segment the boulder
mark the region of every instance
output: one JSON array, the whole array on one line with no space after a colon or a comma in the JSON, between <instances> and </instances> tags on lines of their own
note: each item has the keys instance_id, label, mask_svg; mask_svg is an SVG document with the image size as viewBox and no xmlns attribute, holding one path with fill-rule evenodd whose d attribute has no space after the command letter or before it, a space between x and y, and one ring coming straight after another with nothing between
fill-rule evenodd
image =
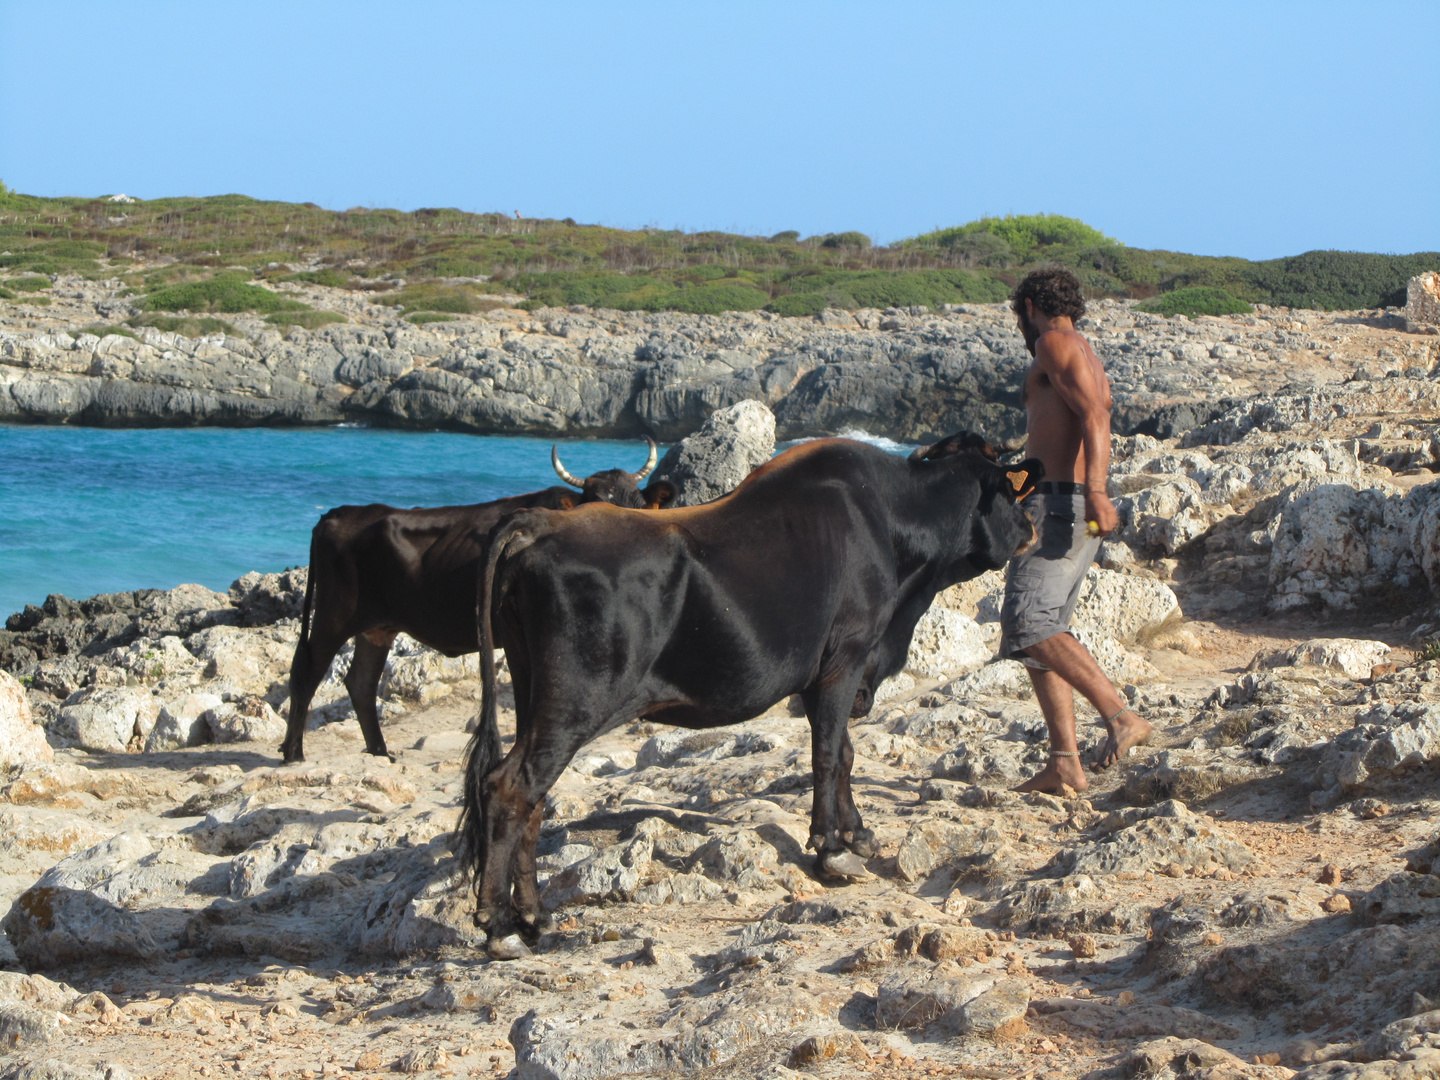
<instances>
[{"instance_id":1,"label":"boulder","mask_svg":"<svg viewBox=\"0 0 1440 1080\"><path fill-rule=\"evenodd\" d=\"M288 618L299 618L302 614L308 571L304 566L279 573L264 574L252 571L233 582L229 589L229 599L237 607L240 626L266 626Z\"/></svg>"},{"instance_id":2,"label":"boulder","mask_svg":"<svg viewBox=\"0 0 1440 1080\"><path fill-rule=\"evenodd\" d=\"M971 617L949 608L933 605L921 618L915 629L905 663L905 671L917 677L929 679L963 676L980 669L991 659L994 653L979 625Z\"/></svg>"},{"instance_id":3,"label":"boulder","mask_svg":"<svg viewBox=\"0 0 1440 1080\"><path fill-rule=\"evenodd\" d=\"M161 953L157 943L134 914L88 891L37 884L22 894L12 906L2 925L19 959L30 969L43 970L75 964L89 964L101 959L113 962L157 959Z\"/></svg>"},{"instance_id":4,"label":"boulder","mask_svg":"<svg viewBox=\"0 0 1440 1080\"><path fill-rule=\"evenodd\" d=\"M158 718L145 743L145 752L152 753L199 745L216 740L206 715L222 707L223 701L213 694L193 693L167 703L160 708Z\"/></svg>"},{"instance_id":5,"label":"boulder","mask_svg":"<svg viewBox=\"0 0 1440 1080\"><path fill-rule=\"evenodd\" d=\"M274 742L284 738L286 731L286 722L278 716L267 702L259 697L250 696L233 703L226 702L205 711L200 718L209 728L213 741L217 743L252 742Z\"/></svg>"},{"instance_id":6,"label":"boulder","mask_svg":"<svg viewBox=\"0 0 1440 1080\"><path fill-rule=\"evenodd\" d=\"M997 978L989 974L947 974L938 971L929 973L900 972L883 980L878 987L875 1020L877 1028L933 1028L934 1033L949 1036L981 1035L996 1038L1014 1037L1025 1029L1024 1019L1029 1003L1029 987L1020 980Z\"/></svg>"},{"instance_id":7,"label":"boulder","mask_svg":"<svg viewBox=\"0 0 1440 1080\"><path fill-rule=\"evenodd\" d=\"M1073 625L1106 634L1124 646L1147 640L1162 630L1180 621L1183 616L1178 598L1169 586L1155 579L1092 566L1087 572L1072 620Z\"/></svg>"},{"instance_id":8,"label":"boulder","mask_svg":"<svg viewBox=\"0 0 1440 1080\"><path fill-rule=\"evenodd\" d=\"M58 745L74 747L97 752L123 752L132 738L139 738L143 743L158 716L158 705L149 691L133 688L92 688L79 691L67 698L49 729L49 734Z\"/></svg>"},{"instance_id":9,"label":"boulder","mask_svg":"<svg viewBox=\"0 0 1440 1080\"><path fill-rule=\"evenodd\" d=\"M1317 638L1308 640L1289 649L1256 658L1250 667L1265 669L1310 665L1335 669L1356 680L1369 677L1374 666L1385 661L1392 649L1385 642L1363 639L1335 638Z\"/></svg>"},{"instance_id":10,"label":"boulder","mask_svg":"<svg viewBox=\"0 0 1440 1080\"><path fill-rule=\"evenodd\" d=\"M733 490L754 469L775 455L776 416L759 401L742 401L712 413L699 430L671 447L657 466L654 478L675 484L677 492L673 506L691 506L711 501Z\"/></svg>"},{"instance_id":11,"label":"boulder","mask_svg":"<svg viewBox=\"0 0 1440 1080\"><path fill-rule=\"evenodd\" d=\"M44 729L33 722L31 711L24 689L18 681L7 672L0 670L0 771L22 764L54 761L54 753L46 738Z\"/></svg>"}]
</instances>

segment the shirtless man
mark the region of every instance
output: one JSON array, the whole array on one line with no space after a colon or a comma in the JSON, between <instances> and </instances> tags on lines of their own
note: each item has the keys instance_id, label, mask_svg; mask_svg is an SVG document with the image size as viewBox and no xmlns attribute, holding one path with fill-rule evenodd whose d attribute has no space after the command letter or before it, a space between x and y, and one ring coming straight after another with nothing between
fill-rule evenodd
<instances>
[{"instance_id":1,"label":"shirtless man","mask_svg":"<svg viewBox=\"0 0 1440 1080\"><path fill-rule=\"evenodd\" d=\"M1034 360L1025 378L1024 397L1027 413L1027 454L1044 462L1046 479L1031 498L1030 512L1036 524L1037 543L1009 565L1001 621L1001 656L1025 663L1049 730L1051 753L1047 767L1016 790L1060 792L1063 784L1078 791L1088 786L1076 743L1073 690L1080 690L1104 719L1109 734L1094 767L1105 769L1149 737L1152 727L1125 703L1086 648L1067 631L1086 571L1098 552L1102 537L1117 528L1117 512L1106 492L1110 449L1111 388L1101 363L1073 323L1086 311L1077 278L1064 268L1032 271L1017 287L1012 297L1020 331Z\"/></svg>"}]
</instances>

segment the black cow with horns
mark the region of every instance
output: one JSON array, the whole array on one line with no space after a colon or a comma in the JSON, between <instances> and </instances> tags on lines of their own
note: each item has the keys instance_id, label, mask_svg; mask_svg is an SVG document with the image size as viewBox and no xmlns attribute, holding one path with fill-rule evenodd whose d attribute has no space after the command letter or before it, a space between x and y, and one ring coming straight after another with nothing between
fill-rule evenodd
<instances>
[{"instance_id":1,"label":"black cow with horns","mask_svg":"<svg viewBox=\"0 0 1440 1080\"><path fill-rule=\"evenodd\" d=\"M810 843L821 879L853 879L876 849L851 796L848 719L869 712L877 684L901 669L917 622L941 589L996 568L1034 541L1034 529L1019 502L1042 476L1036 459L1006 469L982 439L961 433L903 459L857 441L830 438L801 444L758 468L731 494L702 506L640 514L597 503L563 514L537 509L515 512L492 529L477 605L483 684L482 712L468 757L459 852L478 892L477 923L488 926L488 954L507 959L525 955L541 930L534 854L546 792L585 742L636 717L693 729L727 725L757 716L788 695L800 693L811 725L814 796ZM517 738L505 760L500 760L493 647L505 648L515 690Z\"/></svg>"},{"instance_id":2,"label":"black cow with horns","mask_svg":"<svg viewBox=\"0 0 1440 1080\"><path fill-rule=\"evenodd\" d=\"M525 508L567 509L595 501L631 508L657 508L672 500L676 490L665 481L653 482L642 491L638 486L655 469L657 445L648 439L649 457L639 472L611 469L580 479L567 472L552 445L552 464L560 478L580 491L558 486L475 505L404 509L384 505L340 506L325 513L313 531L300 637L291 666L289 716L282 751L285 763L302 760L305 721L313 695L345 640L355 638L355 650L345 682L369 752L381 756L388 753L378 718L375 693L392 643L401 631L451 657L479 649L474 608L475 582L483 566L487 533L506 513Z\"/></svg>"}]
</instances>

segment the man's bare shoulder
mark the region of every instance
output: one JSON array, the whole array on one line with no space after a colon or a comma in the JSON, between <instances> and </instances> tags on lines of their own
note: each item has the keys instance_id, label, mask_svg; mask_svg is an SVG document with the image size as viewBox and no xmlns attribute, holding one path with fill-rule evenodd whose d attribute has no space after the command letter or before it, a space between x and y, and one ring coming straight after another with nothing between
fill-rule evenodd
<instances>
[{"instance_id":1,"label":"man's bare shoulder","mask_svg":"<svg viewBox=\"0 0 1440 1080\"><path fill-rule=\"evenodd\" d=\"M1035 358L1043 364L1049 363L1058 366L1064 366L1089 360L1093 354L1084 336L1077 331L1071 330L1053 329L1042 334L1036 343Z\"/></svg>"}]
</instances>

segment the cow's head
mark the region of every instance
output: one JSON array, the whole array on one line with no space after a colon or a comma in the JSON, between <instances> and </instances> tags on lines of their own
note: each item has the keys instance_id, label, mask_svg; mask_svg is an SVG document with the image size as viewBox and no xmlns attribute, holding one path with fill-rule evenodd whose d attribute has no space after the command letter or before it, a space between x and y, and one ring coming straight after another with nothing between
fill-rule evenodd
<instances>
[{"instance_id":1,"label":"cow's head","mask_svg":"<svg viewBox=\"0 0 1440 1080\"><path fill-rule=\"evenodd\" d=\"M999 568L1035 542L1035 526L1021 504L1044 476L1044 468L1039 459L1032 458L1015 465L999 464L997 450L983 437L967 432L960 432L912 453L911 459L961 471L979 484L979 496L971 526L971 541L960 580Z\"/></svg>"},{"instance_id":2,"label":"cow's head","mask_svg":"<svg viewBox=\"0 0 1440 1080\"><path fill-rule=\"evenodd\" d=\"M622 507L642 509L654 509L664 506L674 498L675 488L666 481L654 481L641 492L639 485L654 469L658 458L658 449L653 439L647 438L649 453L645 465L637 473L614 469L599 472L583 479L576 477L564 468L558 454L558 447L552 445L552 464L558 476L566 483L581 490L575 503L605 502Z\"/></svg>"}]
</instances>

